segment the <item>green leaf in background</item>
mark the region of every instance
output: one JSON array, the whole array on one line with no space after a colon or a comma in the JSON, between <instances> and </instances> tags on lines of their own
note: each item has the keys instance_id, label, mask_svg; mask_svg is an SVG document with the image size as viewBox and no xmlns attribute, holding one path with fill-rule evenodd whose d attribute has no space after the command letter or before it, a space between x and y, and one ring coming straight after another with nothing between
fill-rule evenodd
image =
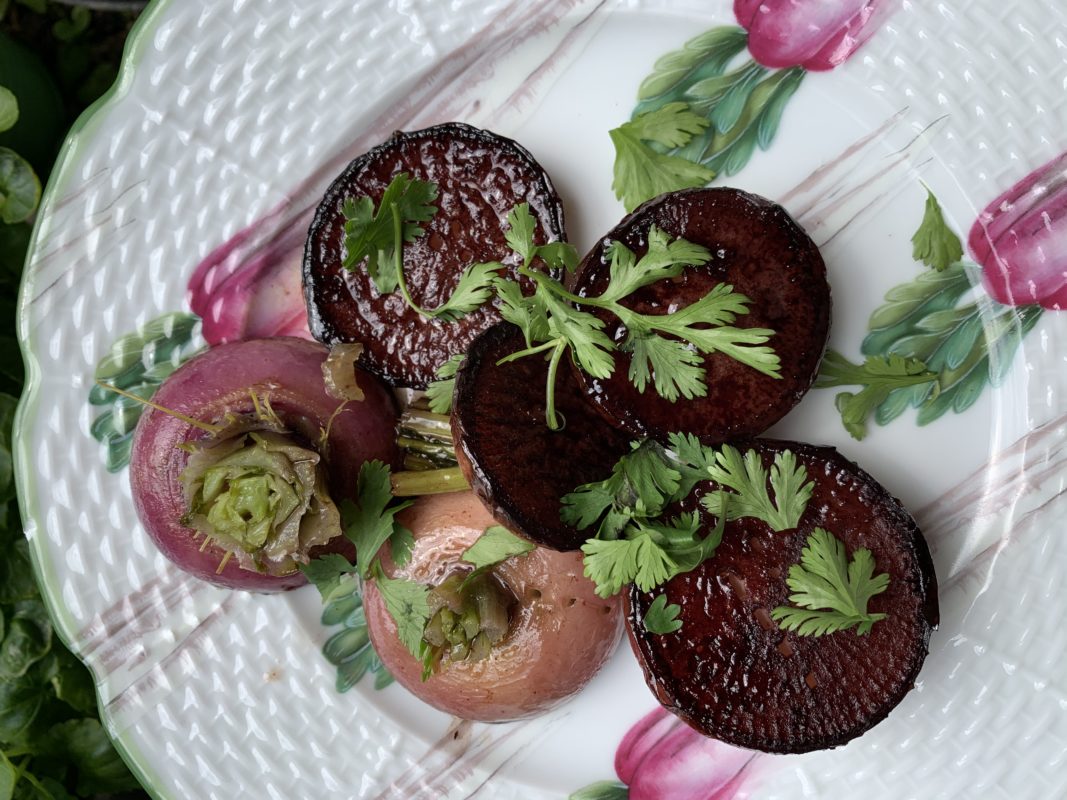
<instances>
[{"instance_id":1,"label":"green leaf in background","mask_svg":"<svg viewBox=\"0 0 1067 800\"><path fill-rule=\"evenodd\" d=\"M17 3L30 9L40 14L44 14L47 10L47 0L16 0Z\"/></svg>"},{"instance_id":2,"label":"green leaf in background","mask_svg":"<svg viewBox=\"0 0 1067 800\"><path fill-rule=\"evenodd\" d=\"M96 716L98 707L95 688L90 671L65 648L56 650L60 665L52 682L57 698L79 713L90 716Z\"/></svg>"},{"instance_id":3,"label":"green leaf in background","mask_svg":"<svg viewBox=\"0 0 1067 800\"><path fill-rule=\"evenodd\" d=\"M0 503L5 503L13 499L15 492L13 476L13 461L11 449L11 434L14 417L18 401L11 395L0 393Z\"/></svg>"},{"instance_id":4,"label":"green leaf in background","mask_svg":"<svg viewBox=\"0 0 1067 800\"><path fill-rule=\"evenodd\" d=\"M16 784L16 771L14 767L4 754L0 749L0 800L11 800Z\"/></svg>"},{"instance_id":5,"label":"green leaf in background","mask_svg":"<svg viewBox=\"0 0 1067 800\"><path fill-rule=\"evenodd\" d=\"M113 793L138 788L137 783L113 747L101 725L96 719L83 718L60 723L52 727L40 743L41 750L51 756L68 761L77 771L77 790L79 794L88 795Z\"/></svg>"},{"instance_id":6,"label":"green leaf in background","mask_svg":"<svg viewBox=\"0 0 1067 800\"><path fill-rule=\"evenodd\" d=\"M40 199L41 185L30 164L13 150L0 146L0 220L6 224L13 224L23 222L33 214Z\"/></svg>"},{"instance_id":7,"label":"green leaf in background","mask_svg":"<svg viewBox=\"0 0 1067 800\"><path fill-rule=\"evenodd\" d=\"M73 41L86 31L90 24L91 16L89 9L83 6L75 6L70 11L70 16L56 21L52 27L53 35L59 40L65 42Z\"/></svg>"},{"instance_id":8,"label":"green leaf in background","mask_svg":"<svg viewBox=\"0 0 1067 800\"><path fill-rule=\"evenodd\" d=\"M16 97L10 90L3 86L0 86L0 132L10 130L16 123L19 116L18 102Z\"/></svg>"},{"instance_id":9,"label":"green leaf in background","mask_svg":"<svg viewBox=\"0 0 1067 800\"><path fill-rule=\"evenodd\" d=\"M0 541L4 542L4 556L0 561L0 603L12 603L34 598L38 594L31 560L29 554L29 543L16 532L12 535L5 531L0 536ZM8 519L9 524L14 520Z\"/></svg>"}]
</instances>

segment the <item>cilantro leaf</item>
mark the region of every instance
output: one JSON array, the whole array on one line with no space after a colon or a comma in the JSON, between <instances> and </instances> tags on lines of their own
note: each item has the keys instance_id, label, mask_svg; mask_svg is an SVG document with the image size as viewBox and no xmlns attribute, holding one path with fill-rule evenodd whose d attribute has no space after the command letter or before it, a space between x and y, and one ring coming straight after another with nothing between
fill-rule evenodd
<instances>
[{"instance_id":1,"label":"cilantro leaf","mask_svg":"<svg viewBox=\"0 0 1067 800\"><path fill-rule=\"evenodd\" d=\"M715 177L715 172L700 164L678 156L657 152L648 142L667 148L683 147L696 134L700 133L709 125L707 120L691 111L686 103L673 101L654 111L638 115L632 120L608 132L616 151L614 167L613 191L622 202L627 211L631 211L642 202L669 191L705 185Z\"/></svg>"},{"instance_id":2,"label":"cilantro leaf","mask_svg":"<svg viewBox=\"0 0 1067 800\"><path fill-rule=\"evenodd\" d=\"M536 222L529 210L528 204L524 202L515 206L507 216L506 220L509 227L505 234L505 239L509 247L522 258L524 263L529 264L536 254L536 246L534 242L534 234Z\"/></svg>"},{"instance_id":3,"label":"cilantro leaf","mask_svg":"<svg viewBox=\"0 0 1067 800\"><path fill-rule=\"evenodd\" d=\"M402 567L409 563L415 542L413 531L398 523L394 523L394 529L389 539L391 557L395 566Z\"/></svg>"},{"instance_id":4,"label":"cilantro leaf","mask_svg":"<svg viewBox=\"0 0 1067 800\"><path fill-rule=\"evenodd\" d=\"M663 546L655 541L650 530L635 527L631 538L604 541L596 539L587 540L581 548L584 554L584 574L596 584L596 595L606 598L618 593L625 584L634 583L643 591L649 591L665 582L678 572L677 565Z\"/></svg>"},{"instance_id":5,"label":"cilantro leaf","mask_svg":"<svg viewBox=\"0 0 1067 800\"><path fill-rule=\"evenodd\" d=\"M597 298L600 304L613 304L640 288L662 280L680 275L687 265L702 265L711 260L711 254L707 248L680 238L672 240L668 234L653 224L648 231L648 251L638 260L633 252L619 241L613 241L606 250L610 261L609 274L610 280L607 290Z\"/></svg>"},{"instance_id":6,"label":"cilantro leaf","mask_svg":"<svg viewBox=\"0 0 1067 800\"><path fill-rule=\"evenodd\" d=\"M897 353L887 356L869 356L862 365L853 364L835 350L828 350L822 363L815 388L826 388L845 385L858 385L863 388L858 393L844 392L835 395L835 405L841 415L843 425L850 435L857 440L862 440L867 432L867 419L889 396L893 390L925 383L934 383L932 396L936 396L940 391L939 375L928 370L924 362L914 358L905 358Z\"/></svg>"},{"instance_id":7,"label":"cilantro leaf","mask_svg":"<svg viewBox=\"0 0 1067 800\"><path fill-rule=\"evenodd\" d=\"M544 342L552 336L549 327L547 306L544 301L545 295L541 293L524 296L517 282L500 278L496 283L497 295L500 300L499 311L503 319L518 327L522 331L528 348L533 346L535 342Z\"/></svg>"},{"instance_id":8,"label":"cilantro leaf","mask_svg":"<svg viewBox=\"0 0 1067 800\"><path fill-rule=\"evenodd\" d=\"M807 480L806 468L798 464L795 455L788 450L778 452L768 473L758 452L750 448L743 456L735 447L724 445L715 453L715 463L708 466L708 473L711 479L722 487L734 490L707 495L700 501L710 513L733 520L743 517L753 517L763 521L776 532L796 528L812 494L815 483ZM768 479L775 496L772 501L768 487Z\"/></svg>"},{"instance_id":9,"label":"cilantro leaf","mask_svg":"<svg viewBox=\"0 0 1067 800\"><path fill-rule=\"evenodd\" d=\"M868 549L855 550L849 562L844 543L822 528L815 528L808 538L799 563L790 568L787 584L792 592L788 600L795 606L779 606L770 613L783 630L795 631L800 635L818 636L855 627L857 635L867 635L875 622L886 618L886 613L869 613L867 609L870 598L885 591L889 583L889 574L874 575L875 562Z\"/></svg>"},{"instance_id":10,"label":"cilantro leaf","mask_svg":"<svg viewBox=\"0 0 1067 800\"><path fill-rule=\"evenodd\" d=\"M342 555L334 553L330 553L311 559L309 563L298 565L299 569L318 590L323 600L328 600L331 594L340 588L343 576L356 572L357 568Z\"/></svg>"},{"instance_id":11,"label":"cilantro leaf","mask_svg":"<svg viewBox=\"0 0 1067 800\"><path fill-rule=\"evenodd\" d=\"M927 196L923 219L918 229L912 238L913 248L913 258L940 272L961 259L964 253L960 239L947 224L941 206L927 186Z\"/></svg>"},{"instance_id":12,"label":"cilantro leaf","mask_svg":"<svg viewBox=\"0 0 1067 800\"><path fill-rule=\"evenodd\" d=\"M578 253L574 246L566 242L554 241L537 247L537 255L543 259L549 266L558 269L563 269L569 272L574 272L579 262Z\"/></svg>"},{"instance_id":13,"label":"cilantro leaf","mask_svg":"<svg viewBox=\"0 0 1067 800\"><path fill-rule=\"evenodd\" d=\"M494 525L487 528L474 544L463 553L461 560L474 565L475 569L464 579L461 590L473 579L512 557L523 556L536 549L534 544L517 536L503 526Z\"/></svg>"},{"instance_id":14,"label":"cilantro leaf","mask_svg":"<svg viewBox=\"0 0 1067 800\"><path fill-rule=\"evenodd\" d=\"M529 267L535 257L540 257L551 267L573 271L578 264L578 255L573 245L560 241L552 242L542 245L535 245L534 234L537 222L530 212L528 204L524 202L515 206L507 217L508 229L505 234L505 238L510 248L522 258L524 267Z\"/></svg>"},{"instance_id":15,"label":"cilantro leaf","mask_svg":"<svg viewBox=\"0 0 1067 800\"><path fill-rule=\"evenodd\" d=\"M681 475L667 460L663 447L653 440L646 440L639 445L635 444L631 452L621 457L613 467L611 476L605 480L582 485L562 498L561 520L581 530L591 526L607 511L613 507L619 511L631 507L635 514L647 517L658 517L667 505L676 499ZM615 538L602 528L598 535Z\"/></svg>"},{"instance_id":16,"label":"cilantro leaf","mask_svg":"<svg viewBox=\"0 0 1067 800\"><path fill-rule=\"evenodd\" d=\"M342 503L341 509L346 535L356 547L360 577L367 578L370 572L370 567L382 545L394 535L397 526L394 517L401 510L411 505L413 501L407 501L390 506L392 498L389 467L380 461L374 460L363 463L357 481L358 502L347 500Z\"/></svg>"},{"instance_id":17,"label":"cilantro leaf","mask_svg":"<svg viewBox=\"0 0 1067 800\"><path fill-rule=\"evenodd\" d=\"M472 264L463 271L453 292L443 304L433 309L418 309L424 316L441 319L447 322L454 322L480 307L491 298L498 274L505 269L504 265L498 262Z\"/></svg>"},{"instance_id":18,"label":"cilantro leaf","mask_svg":"<svg viewBox=\"0 0 1067 800\"><path fill-rule=\"evenodd\" d=\"M396 290L400 279L396 270L397 252L404 242L412 242L425 232L420 223L428 222L437 213L437 207L430 205L437 197L438 191L436 184L411 178L407 173L399 173L392 178L376 208L372 199L366 196L345 199L342 205L342 213L345 218L345 254L341 265L351 270L366 259L368 273L380 294L387 294ZM400 240L396 239L393 221L394 206L402 222Z\"/></svg>"},{"instance_id":19,"label":"cilantro leaf","mask_svg":"<svg viewBox=\"0 0 1067 800\"><path fill-rule=\"evenodd\" d=\"M427 386L426 393L431 411L438 414L450 414L455 382L455 377L464 359L464 354L460 353L452 356L436 369L436 379Z\"/></svg>"},{"instance_id":20,"label":"cilantro leaf","mask_svg":"<svg viewBox=\"0 0 1067 800\"><path fill-rule=\"evenodd\" d=\"M425 655L425 645L422 636L430 617L428 597L430 591L428 587L410 580L387 577L376 560L373 567L373 578L387 609L397 626L398 638L416 659L423 660Z\"/></svg>"},{"instance_id":21,"label":"cilantro leaf","mask_svg":"<svg viewBox=\"0 0 1067 800\"><path fill-rule=\"evenodd\" d=\"M677 617L680 611L680 606L676 604L667 604L667 598L664 593L656 597L646 612L642 621L645 628L649 633L661 635L674 632L682 628L682 622Z\"/></svg>"},{"instance_id":22,"label":"cilantro leaf","mask_svg":"<svg viewBox=\"0 0 1067 800\"><path fill-rule=\"evenodd\" d=\"M644 392L651 379L657 393L672 403L680 396L689 399L706 396L707 392L702 355L682 342L655 335L632 336L625 348L631 355L628 378L638 391Z\"/></svg>"},{"instance_id":23,"label":"cilantro leaf","mask_svg":"<svg viewBox=\"0 0 1067 800\"><path fill-rule=\"evenodd\" d=\"M764 345L775 332L762 328L738 328L725 324L748 312L748 298L733 291L733 286L720 283L706 295L695 302L670 314L660 315L642 315L616 303L611 309L628 328L628 338L624 342L624 348L635 347L636 339L652 337L656 332L671 336L695 349L704 354L720 352L763 373L776 378L780 377L780 362L773 350ZM704 381L704 369L695 365L703 361L691 358L683 362L667 362L668 374L662 377L663 383L676 383L680 392L682 380L692 380L693 374L699 370L699 380ZM674 378L676 372L682 379Z\"/></svg>"},{"instance_id":24,"label":"cilantro leaf","mask_svg":"<svg viewBox=\"0 0 1067 800\"><path fill-rule=\"evenodd\" d=\"M614 370L614 360L610 352L615 349L613 342L603 331L605 324L602 320L589 312L581 311L567 304L550 294L546 294L543 299L549 314L548 322L550 333L555 335L569 347L578 366L591 377L608 378Z\"/></svg>"}]
</instances>

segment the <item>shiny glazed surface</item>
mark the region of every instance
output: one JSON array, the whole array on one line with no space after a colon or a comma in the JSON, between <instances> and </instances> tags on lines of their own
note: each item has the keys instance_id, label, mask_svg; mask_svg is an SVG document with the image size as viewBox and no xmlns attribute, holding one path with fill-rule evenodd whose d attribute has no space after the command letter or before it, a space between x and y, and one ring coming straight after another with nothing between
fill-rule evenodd
<instances>
[{"instance_id":1,"label":"shiny glazed surface","mask_svg":"<svg viewBox=\"0 0 1067 800\"><path fill-rule=\"evenodd\" d=\"M931 632L939 621L936 580L926 543L909 513L872 478L833 449L792 442L753 441L768 468L776 451L790 449L815 483L814 494L796 530L774 533L764 522L747 517L728 524L716 555L693 571L678 576L653 593L630 588L627 611L631 642L649 685L663 704L701 732L734 745L773 752L803 752L842 745L882 720L910 690L926 656ZM850 629L814 638L780 630L769 611L788 602L787 576L790 566L798 562L809 533L820 526L844 542L850 557L857 548L868 548L875 558L875 572L890 574L888 589L870 600L869 611L889 614L862 637ZM641 620L659 593L680 606L681 630L658 636L645 632Z\"/></svg>"},{"instance_id":2,"label":"shiny glazed surface","mask_svg":"<svg viewBox=\"0 0 1067 800\"><path fill-rule=\"evenodd\" d=\"M422 666L397 639L396 628L373 581L364 586L364 605L371 641L385 665L398 681L421 699L440 710L469 720L504 721L534 716L564 701L585 686L613 653L621 637L622 623L620 598L604 600L595 595L593 583L582 575L581 553L564 553L538 548L523 556L510 559L495 568L495 576L518 601L512 610L511 629L485 660L475 662L442 660L439 670L424 683L421 679ZM471 492L423 497L398 517L417 538L410 562L401 569L384 560L387 573L427 584L437 584L456 569L462 555L495 521Z\"/></svg>"},{"instance_id":3,"label":"shiny glazed surface","mask_svg":"<svg viewBox=\"0 0 1067 800\"><path fill-rule=\"evenodd\" d=\"M607 286L610 266L605 256L607 242L620 241L639 257L645 253L647 232L653 224L672 235L708 247L713 257L705 266L687 268L679 277L639 289L621 303L643 314L668 314L701 298L722 282L750 299L749 312L732 323L737 328L768 328L776 332L767 344L779 355L781 379L769 377L720 352L703 357L708 391L706 397L671 402L659 396L651 385L641 393L628 381L629 355L617 352L614 374L605 380L577 374L591 400L611 422L636 435L649 435L661 439L673 431L689 431L709 441L724 441L758 435L784 416L801 398L813 383L829 332L830 292L821 255L813 242L779 205L737 189L713 188L677 192L649 201L619 223L583 260L578 273L576 293L582 296L599 296ZM619 340L625 333L617 319L607 311L589 309L606 321L606 335Z\"/></svg>"},{"instance_id":4,"label":"shiny glazed surface","mask_svg":"<svg viewBox=\"0 0 1067 800\"><path fill-rule=\"evenodd\" d=\"M537 544L561 550L576 550L591 534L566 524L560 518L561 498L583 484L608 478L619 457L630 451L630 437L607 424L584 397L572 372L565 365L557 371L556 405L565 423L561 430L551 431L545 421L545 387L548 367L542 356L536 355L498 365L500 359L525 347L523 335L510 323L501 323L476 339L458 375L453 405L452 426L458 459L471 486L500 522Z\"/></svg>"},{"instance_id":5,"label":"shiny glazed surface","mask_svg":"<svg viewBox=\"0 0 1067 800\"><path fill-rule=\"evenodd\" d=\"M562 204L547 174L523 147L509 139L464 124L450 123L418 131L397 133L390 140L354 160L329 188L315 215L305 248L303 274L311 334L324 343L361 341L366 347L360 363L394 385L422 388L433 379L436 368L454 354L464 352L474 337L500 319L495 309L487 304L454 323L424 318L408 306L398 291L382 297L376 290L363 264L350 271L342 267L344 231L343 203L347 197L370 196L376 204L395 174L405 172L414 178L438 184L437 214L424 226L425 234L403 247L404 272L414 301L425 309L437 308L451 296L463 269L474 263L500 262L506 265L510 276L516 279L519 260L505 241L507 215L515 205L526 201L536 222L534 237L538 244L565 239Z\"/></svg>"}]
</instances>

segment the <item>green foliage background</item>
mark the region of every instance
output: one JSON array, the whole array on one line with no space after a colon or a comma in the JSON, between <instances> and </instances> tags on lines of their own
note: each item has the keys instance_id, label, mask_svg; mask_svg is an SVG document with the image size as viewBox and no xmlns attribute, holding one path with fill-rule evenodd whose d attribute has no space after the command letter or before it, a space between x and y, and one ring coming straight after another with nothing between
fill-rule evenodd
<instances>
[{"instance_id":1,"label":"green foliage background","mask_svg":"<svg viewBox=\"0 0 1067 800\"><path fill-rule=\"evenodd\" d=\"M11 448L11 424L23 381L23 367L15 333L16 299L34 216L0 227L0 800L63 800L76 797L146 797L113 747L100 722L92 676L56 637L37 587L15 495ZM0 82L17 100L18 120L0 135L0 154L21 170L28 164L44 184L64 135L78 115L110 86L115 78L124 42L137 14L126 12L96 12L42 0L0 0ZM14 196L12 184L0 163L0 200Z\"/></svg>"}]
</instances>

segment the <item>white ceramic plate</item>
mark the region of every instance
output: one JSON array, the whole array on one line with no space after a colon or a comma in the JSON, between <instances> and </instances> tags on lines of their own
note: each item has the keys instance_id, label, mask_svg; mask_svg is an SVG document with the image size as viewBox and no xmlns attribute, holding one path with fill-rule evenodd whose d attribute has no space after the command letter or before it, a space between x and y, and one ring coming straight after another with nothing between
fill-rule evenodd
<instances>
[{"instance_id":1,"label":"white ceramic plate","mask_svg":"<svg viewBox=\"0 0 1067 800\"><path fill-rule=\"evenodd\" d=\"M116 89L81 121L64 150L40 213L20 304L20 327L30 375L17 426L20 500L40 577L61 634L94 671L106 725L142 781L157 797L533 797L616 797L651 798L836 797L861 791L866 798L1055 797L1067 795L1067 638L1060 617L1067 601L1064 460L1067 424L1066 316L1052 307L1064 272L1067 233L1052 202L1032 195L1038 225L1026 236L993 238L1018 295L1002 306L991 302L980 275L998 260L971 246L941 292L912 256L910 239L922 216L926 181L966 245L973 221L1002 193L1061 154L1067 114L1067 19L1055 0L947 0L938 4L882 1L852 34L869 39L856 51L839 38L835 69L790 73L800 88L783 103L776 133L766 121L750 156L737 155L730 183L782 201L822 245L835 297L832 346L854 361L888 291L904 327L884 334L897 347L922 346L950 368L986 353L987 339L1018 323L1027 329L1020 349L994 348L995 387L983 362L937 409L918 396L919 412L894 394L862 442L847 436L833 402L839 390L813 390L773 433L837 446L876 476L913 511L930 541L939 574L942 623L916 688L884 723L846 747L796 758L755 755L682 734L683 748L653 742L671 723L648 732L649 756L634 768L612 762L623 735L656 707L626 646L579 698L536 722L498 726L460 724L421 705L396 685L377 690L372 672L339 693L335 661L358 651L358 630L321 622L322 604L313 588L273 597L221 591L183 575L158 554L137 522L121 461L129 410L88 403L95 373L117 339L172 311L183 313L122 341L128 377L151 381L168 351L174 360L203 344L186 302L187 285L204 259L217 258L217 277L256 262L274 269L247 329L270 333L271 310L286 302L311 207L341 165L393 131L456 119L491 128L524 143L552 174L566 204L572 241L584 250L623 215L611 192L612 151L606 131L630 118L639 86L658 58L710 28L738 25L728 2L337 0L157 0L133 33ZM813 41L837 28L770 0L760 9L751 10L749 49L776 48L767 26L789 25ZM909 317L907 303L921 297L934 304ZM993 234L1011 207L985 220ZM1050 279L1025 298L1030 276ZM804 57L809 67L829 66L824 55ZM750 58L742 43L731 69ZM927 315L938 304L958 316Z\"/></svg>"}]
</instances>

